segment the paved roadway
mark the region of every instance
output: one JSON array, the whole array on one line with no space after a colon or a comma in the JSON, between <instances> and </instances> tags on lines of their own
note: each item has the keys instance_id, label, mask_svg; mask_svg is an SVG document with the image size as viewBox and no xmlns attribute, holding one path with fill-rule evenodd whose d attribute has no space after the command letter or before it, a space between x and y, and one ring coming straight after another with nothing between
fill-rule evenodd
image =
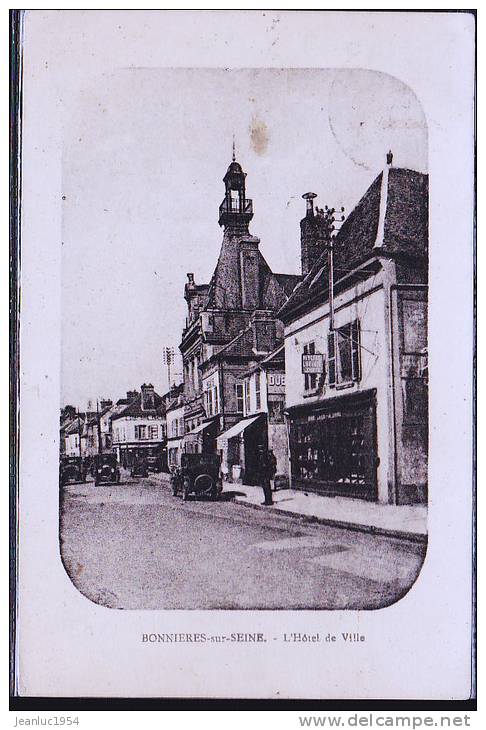
<instances>
[{"instance_id":1,"label":"paved roadway","mask_svg":"<svg viewBox=\"0 0 486 730\"><path fill-rule=\"evenodd\" d=\"M393 603L406 593L420 570L426 548L419 544L303 522L298 518L272 513L272 508L256 509L233 502L229 493L222 502L190 501L185 503L171 495L168 483L156 484L153 479L134 480L127 478L119 485L94 486L93 482L65 487L60 529L61 553L68 574L81 592L95 602L112 608L143 609L349 609L378 608Z\"/></svg>"}]
</instances>

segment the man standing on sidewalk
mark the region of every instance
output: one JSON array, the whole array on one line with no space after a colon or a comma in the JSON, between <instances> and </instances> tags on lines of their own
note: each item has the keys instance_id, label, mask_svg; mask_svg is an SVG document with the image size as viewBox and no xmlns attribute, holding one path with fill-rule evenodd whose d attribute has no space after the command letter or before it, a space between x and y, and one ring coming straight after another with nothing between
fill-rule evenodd
<instances>
[{"instance_id":1,"label":"man standing on sidewalk","mask_svg":"<svg viewBox=\"0 0 486 730\"><path fill-rule=\"evenodd\" d=\"M272 492L270 482L271 478L273 478L273 463L269 451L263 446L259 446L259 464L258 468L259 480L262 486L265 500L261 505L269 506L273 505Z\"/></svg>"},{"instance_id":2,"label":"man standing on sidewalk","mask_svg":"<svg viewBox=\"0 0 486 730\"><path fill-rule=\"evenodd\" d=\"M276 491L275 481L275 477L277 470L277 460L275 455L272 449L269 449L268 452L270 464L270 481L271 491L274 492Z\"/></svg>"}]
</instances>

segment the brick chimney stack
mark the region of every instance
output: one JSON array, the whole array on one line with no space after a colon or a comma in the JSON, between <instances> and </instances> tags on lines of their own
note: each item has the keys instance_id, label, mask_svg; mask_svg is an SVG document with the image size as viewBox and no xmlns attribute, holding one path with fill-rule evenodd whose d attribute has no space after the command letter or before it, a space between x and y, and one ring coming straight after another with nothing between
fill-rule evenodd
<instances>
[{"instance_id":1,"label":"brick chimney stack","mask_svg":"<svg viewBox=\"0 0 486 730\"><path fill-rule=\"evenodd\" d=\"M142 410L149 410L155 408L155 401L154 386L150 383L148 384L144 384L141 386L142 402L141 401Z\"/></svg>"},{"instance_id":2,"label":"brick chimney stack","mask_svg":"<svg viewBox=\"0 0 486 730\"><path fill-rule=\"evenodd\" d=\"M309 273L322 251L322 241L324 237L323 222L323 216L319 214L318 208L314 212L314 200L317 196L312 192L308 192L302 196L306 201L306 216L300 221L301 233L301 265L302 275L305 276Z\"/></svg>"}]
</instances>

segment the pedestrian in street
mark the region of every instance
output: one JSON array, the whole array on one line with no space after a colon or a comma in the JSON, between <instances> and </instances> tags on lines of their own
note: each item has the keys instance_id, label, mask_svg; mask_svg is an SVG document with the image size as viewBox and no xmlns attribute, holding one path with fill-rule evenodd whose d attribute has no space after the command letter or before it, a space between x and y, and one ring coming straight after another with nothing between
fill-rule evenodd
<instances>
[{"instance_id":1,"label":"pedestrian in street","mask_svg":"<svg viewBox=\"0 0 486 730\"><path fill-rule=\"evenodd\" d=\"M259 478L264 494L264 501L261 505L268 506L273 505L272 492L270 482L272 471L272 464L269 451L263 446L259 446Z\"/></svg>"},{"instance_id":2,"label":"pedestrian in street","mask_svg":"<svg viewBox=\"0 0 486 730\"><path fill-rule=\"evenodd\" d=\"M275 477L277 470L277 460L274 453L272 449L268 450L269 459L270 481L271 491L274 492L276 491L275 481Z\"/></svg>"}]
</instances>

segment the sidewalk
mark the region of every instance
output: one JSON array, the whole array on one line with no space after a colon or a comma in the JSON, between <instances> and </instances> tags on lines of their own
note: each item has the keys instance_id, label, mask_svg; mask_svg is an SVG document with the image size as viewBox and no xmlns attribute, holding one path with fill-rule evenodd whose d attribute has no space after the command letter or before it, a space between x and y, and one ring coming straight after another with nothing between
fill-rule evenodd
<instances>
[{"instance_id":1,"label":"sidewalk","mask_svg":"<svg viewBox=\"0 0 486 730\"><path fill-rule=\"evenodd\" d=\"M298 515L309 520L332 526L341 527L424 542L427 538L427 507L422 505L406 505L400 506L381 504L345 497L328 497L296 490L284 489L273 493L274 507L262 507L263 491L261 487L242 485L224 482L223 491L236 493L234 501L252 507L292 515Z\"/></svg>"},{"instance_id":2,"label":"sidewalk","mask_svg":"<svg viewBox=\"0 0 486 730\"><path fill-rule=\"evenodd\" d=\"M282 489L273 493L274 507L262 507L263 493L262 487L223 482L223 492L232 493L235 502L254 508L300 517L305 520L327 525L411 540L417 542L427 542L427 507L422 505L407 505L399 506L383 504L345 497L328 497L296 490ZM169 475L165 473L149 475L153 483L169 483Z\"/></svg>"}]
</instances>

